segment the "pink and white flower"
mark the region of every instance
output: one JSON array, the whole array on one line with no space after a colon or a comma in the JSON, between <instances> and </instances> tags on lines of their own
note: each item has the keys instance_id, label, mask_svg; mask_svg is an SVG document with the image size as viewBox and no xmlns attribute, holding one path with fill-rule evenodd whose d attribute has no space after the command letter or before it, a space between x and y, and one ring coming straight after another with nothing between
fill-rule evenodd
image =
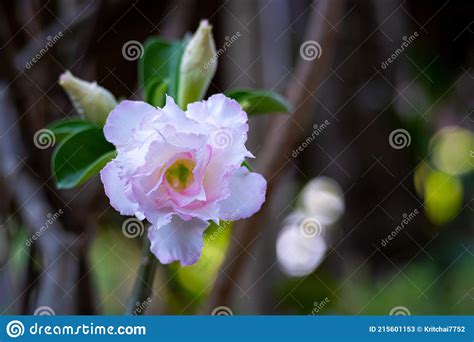
<instances>
[{"instance_id":1,"label":"pink and white flower","mask_svg":"<svg viewBox=\"0 0 474 342\"><path fill-rule=\"evenodd\" d=\"M171 97L167 97L165 106L161 109L139 101L122 101L108 116L104 129L106 139L115 145L118 154L101 172L101 179L112 206L123 215L133 215L140 219L146 218L152 225L147 234L151 242L151 250L162 263L180 261L182 265L191 265L199 259L203 246L203 234L210 221L233 220L249 217L258 211L265 199L266 181L260 174L250 172L241 165L246 157L254 157L245 147L248 128L247 115L237 102L221 94L217 94L204 101L189 104L186 111L180 110Z\"/></svg>"}]
</instances>

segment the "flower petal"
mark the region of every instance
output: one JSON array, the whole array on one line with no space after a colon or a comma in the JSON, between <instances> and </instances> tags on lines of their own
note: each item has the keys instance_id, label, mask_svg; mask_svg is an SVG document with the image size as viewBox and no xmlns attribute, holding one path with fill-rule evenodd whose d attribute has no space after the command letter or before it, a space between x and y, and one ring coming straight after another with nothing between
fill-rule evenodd
<instances>
[{"instance_id":1,"label":"flower petal","mask_svg":"<svg viewBox=\"0 0 474 342\"><path fill-rule=\"evenodd\" d=\"M231 221L249 217L260 210L261 206L265 200L266 182L264 178L258 173L249 172L247 168L241 167L235 171L230 181L230 196L220 202L221 208L220 215L222 219Z\"/></svg>"},{"instance_id":2,"label":"flower petal","mask_svg":"<svg viewBox=\"0 0 474 342\"><path fill-rule=\"evenodd\" d=\"M181 219L178 215L174 215L171 222L161 227L151 227L148 232L148 237L151 243L151 252L157 257L161 263L166 264L176 261L180 261L181 265L185 266L194 264L199 258L202 252L203 244L203 234L209 223L205 221L194 218L188 221Z\"/></svg>"},{"instance_id":3,"label":"flower petal","mask_svg":"<svg viewBox=\"0 0 474 342\"><path fill-rule=\"evenodd\" d=\"M217 127L237 128L247 123L247 115L239 104L234 100L229 98L222 94L216 94L204 101L196 102L188 105L187 108L186 115L190 118L198 122L211 124Z\"/></svg>"},{"instance_id":4,"label":"flower petal","mask_svg":"<svg viewBox=\"0 0 474 342\"><path fill-rule=\"evenodd\" d=\"M193 103L188 105L186 115L190 118L201 123L201 125L209 127L208 142L213 147L212 157L206 170L206 174L204 178L204 186L206 190L206 197L208 201L211 201L228 196L228 180L231 174L238 168L239 168L246 157L254 157L245 146L248 131L247 116L238 103L222 94L218 94L211 96L208 100Z\"/></svg>"},{"instance_id":5,"label":"flower petal","mask_svg":"<svg viewBox=\"0 0 474 342\"><path fill-rule=\"evenodd\" d=\"M159 110L159 115L150 115L146 118L152 118L153 127L161 132L168 139L168 135L167 131L171 131L171 134L182 133L197 135L202 134L208 135L208 129L203 125L187 116L185 112L179 108L170 96L166 96L166 103L164 107ZM145 120L146 123L145 128L150 124Z\"/></svg>"},{"instance_id":6,"label":"flower petal","mask_svg":"<svg viewBox=\"0 0 474 342\"><path fill-rule=\"evenodd\" d=\"M129 199L131 193L127 191L125 182L120 178L119 173L120 169L116 166L115 160L112 160L101 170L100 175L101 180L104 185L106 195L107 195L110 200L110 204L122 215L136 215L139 219L143 219L143 213L141 212L137 203Z\"/></svg>"},{"instance_id":7,"label":"flower petal","mask_svg":"<svg viewBox=\"0 0 474 342\"><path fill-rule=\"evenodd\" d=\"M108 116L104 129L104 134L107 140L115 145L119 149L130 144L132 141L134 130L140 127L140 122L147 114L156 113L155 115L159 115L157 109L147 103L139 101L122 101Z\"/></svg>"}]
</instances>

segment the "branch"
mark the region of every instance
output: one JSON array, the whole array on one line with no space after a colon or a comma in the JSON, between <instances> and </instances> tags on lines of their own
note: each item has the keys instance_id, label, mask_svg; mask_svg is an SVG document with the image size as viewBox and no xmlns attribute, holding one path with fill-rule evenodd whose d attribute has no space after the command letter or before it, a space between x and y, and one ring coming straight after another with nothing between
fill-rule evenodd
<instances>
[{"instance_id":1,"label":"branch","mask_svg":"<svg viewBox=\"0 0 474 342\"><path fill-rule=\"evenodd\" d=\"M88 2L81 8L77 8L77 12L73 10L66 15L54 21L33 39L29 40L25 47L22 48L16 55L14 59L14 64L18 70L25 71L26 65L39 51L47 46L47 43L60 32L61 32L65 35L69 34L81 26L91 22L88 21L97 13L100 2ZM76 32L71 39L78 39ZM76 14L80 12L80 16Z\"/></svg>"},{"instance_id":2,"label":"branch","mask_svg":"<svg viewBox=\"0 0 474 342\"><path fill-rule=\"evenodd\" d=\"M175 39L184 36L188 28L188 24L192 21L196 8L196 0L176 0L169 4L170 9L167 15L170 15L170 19L165 22L161 31L160 36L167 39Z\"/></svg>"},{"instance_id":3,"label":"branch","mask_svg":"<svg viewBox=\"0 0 474 342\"><path fill-rule=\"evenodd\" d=\"M39 232L48 219L48 214L52 215L58 210L53 210L50 206L47 198L42 189L42 185L35 181L23 167L26 154L20 136L18 122L15 122L17 116L8 96L7 85L0 81L0 89L5 89L0 94L0 161L0 174L3 178L7 190L15 199L18 206L17 210L28 228L30 236ZM74 235L65 232L59 220L56 220L42 232L42 236L33 242L38 244L43 262L41 276L31 283L27 290L39 281L38 298L38 306L50 306L56 313L67 314L75 313L75 290L66 295L64 291L73 290L78 277L78 264L75 257L81 249L81 245ZM13 306L19 301L22 294L9 305Z\"/></svg>"},{"instance_id":4,"label":"branch","mask_svg":"<svg viewBox=\"0 0 474 342\"><path fill-rule=\"evenodd\" d=\"M235 235L231 242L227 255L222 267L226 271L219 274L208 304L208 312L216 307L230 302L234 282L243 274L247 253L243 253L259 235L265 226L266 219L269 209L268 204L288 162L288 156L301 138L299 127L306 127L311 117L307 114L312 111L313 105L312 97L308 92L314 93L321 84L321 78L324 72L328 69L330 61L330 52L334 42L335 31L330 24L338 22L342 13L344 0L322 0L312 6L309 22L304 37L304 41L313 40L318 42L324 50L320 58L313 61L307 61L301 58L296 66L295 75L287 88L286 95L287 99L295 108L291 119L284 115L274 117L257 161L256 170L260 171L268 181L266 204L262 207L261 211L250 218L236 223L234 231Z\"/></svg>"}]
</instances>

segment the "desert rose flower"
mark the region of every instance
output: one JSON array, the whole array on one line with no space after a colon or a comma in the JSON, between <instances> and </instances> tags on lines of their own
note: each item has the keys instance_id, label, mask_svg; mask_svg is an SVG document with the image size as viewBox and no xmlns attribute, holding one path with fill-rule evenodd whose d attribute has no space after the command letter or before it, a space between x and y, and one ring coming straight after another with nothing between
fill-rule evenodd
<instances>
[{"instance_id":1,"label":"desert rose flower","mask_svg":"<svg viewBox=\"0 0 474 342\"><path fill-rule=\"evenodd\" d=\"M117 102L114 96L106 89L100 86L95 82L88 82L73 76L71 72L67 71L60 76L59 83L67 93L73 104L78 112L83 115L89 120L101 126L103 126L109 113L116 107Z\"/></svg>"},{"instance_id":2,"label":"desert rose flower","mask_svg":"<svg viewBox=\"0 0 474 342\"><path fill-rule=\"evenodd\" d=\"M182 265L191 265L199 259L203 246L203 234L210 221L233 220L249 217L258 211L265 199L266 181L261 175L249 171L241 165L246 157L254 157L245 147L248 129L247 115L237 102L221 94L217 94L204 101L189 104L186 111L180 110L171 97L167 97L165 106L161 109L139 101L123 101L111 112L104 127L106 139L115 145L118 154L101 172L101 179L112 206L123 215L134 215L140 219L146 218L152 225L147 233L151 243L151 250L162 263L180 261Z\"/></svg>"}]
</instances>

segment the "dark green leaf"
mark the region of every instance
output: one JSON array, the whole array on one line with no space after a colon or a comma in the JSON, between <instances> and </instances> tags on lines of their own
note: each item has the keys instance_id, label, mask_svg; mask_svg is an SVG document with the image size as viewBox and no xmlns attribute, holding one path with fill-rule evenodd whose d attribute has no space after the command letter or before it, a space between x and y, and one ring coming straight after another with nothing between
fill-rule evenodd
<instances>
[{"instance_id":1,"label":"dark green leaf","mask_svg":"<svg viewBox=\"0 0 474 342\"><path fill-rule=\"evenodd\" d=\"M247 160L244 160L242 164L240 165L246 167L248 170L252 172L253 170L254 172L254 170L250 164Z\"/></svg>"},{"instance_id":2,"label":"dark green leaf","mask_svg":"<svg viewBox=\"0 0 474 342\"><path fill-rule=\"evenodd\" d=\"M164 98L165 92L176 100L178 85L180 64L185 45L185 41L175 41L171 42L165 41L159 38L151 38L146 41L144 47L144 53L139 63L139 81L144 90L146 102L164 103ZM167 89L162 88L167 84ZM162 94L156 90L161 90Z\"/></svg>"},{"instance_id":3,"label":"dark green leaf","mask_svg":"<svg viewBox=\"0 0 474 342\"><path fill-rule=\"evenodd\" d=\"M63 140L68 136L74 133L87 129L96 127L94 124L84 119L78 118L72 119L63 119L55 121L48 126L48 129L52 131L55 136L56 142L57 144Z\"/></svg>"},{"instance_id":4,"label":"dark green leaf","mask_svg":"<svg viewBox=\"0 0 474 342\"><path fill-rule=\"evenodd\" d=\"M236 89L225 92L228 97L235 99L249 115L267 113L283 113L290 112L292 109L290 104L280 95L272 91L267 90L249 89Z\"/></svg>"},{"instance_id":5,"label":"dark green leaf","mask_svg":"<svg viewBox=\"0 0 474 342\"><path fill-rule=\"evenodd\" d=\"M168 85L167 82L157 82L157 83L151 86L148 91L147 96L145 99L145 101L154 106L163 107L165 104L165 96L168 89Z\"/></svg>"},{"instance_id":6,"label":"dark green leaf","mask_svg":"<svg viewBox=\"0 0 474 342\"><path fill-rule=\"evenodd\" d=\"M56 180L57 188L66 189L74 187L83 183L96 174L104 167L106 163L115 157L114 146L105 140L102 130L98 128L92 128L80 131L66 138L58 147L53 154L52 161L53 172Z\"/></svg>"}]
</instances>

